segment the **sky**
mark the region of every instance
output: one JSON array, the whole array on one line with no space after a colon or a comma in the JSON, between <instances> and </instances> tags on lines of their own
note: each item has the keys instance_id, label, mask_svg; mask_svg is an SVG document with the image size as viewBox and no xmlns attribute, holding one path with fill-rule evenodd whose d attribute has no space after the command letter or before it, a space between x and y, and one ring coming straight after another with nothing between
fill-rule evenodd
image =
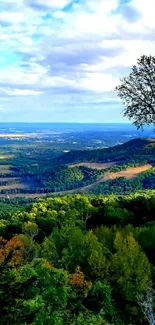
<instances>
[{"instance_id":1,"label":"sky","mask_svg":"<svg viewBox=\"0 0 155 325\"><path fill-rule=\"evenodd\" d=\"M119 80L130 72L132 66L141 55L155 55L155 27L154 10L155 4L154 0L49 0L0 0L0 122L104 122L129 122L123 116L122 112L123 108L122 104L114 91L115 86L119 84Z\"/></svg>"}]
</instances>

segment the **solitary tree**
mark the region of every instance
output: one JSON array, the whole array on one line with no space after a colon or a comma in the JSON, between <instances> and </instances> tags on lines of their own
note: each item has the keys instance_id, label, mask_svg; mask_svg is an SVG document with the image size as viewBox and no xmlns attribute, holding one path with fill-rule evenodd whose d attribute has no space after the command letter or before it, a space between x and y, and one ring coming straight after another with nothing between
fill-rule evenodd
<instances>
[{"instance_id":1,"label":"solitary tree","mask_svg":"<svg viewBox=\"0 0 155 325\"><path fill-rule=\"evenodd\" d=\"M124 107L124 116L126 116L136 125L138 129L143 127L143 125L151 125L149 124L155 125L155 57L151 56L147 56L143 55L137 61L137 65L134 65L130 74L126 77L120 80L120 85L116 87L116 91L118 92L118 96L123 100Z\"/></svg>"}]
</instances>

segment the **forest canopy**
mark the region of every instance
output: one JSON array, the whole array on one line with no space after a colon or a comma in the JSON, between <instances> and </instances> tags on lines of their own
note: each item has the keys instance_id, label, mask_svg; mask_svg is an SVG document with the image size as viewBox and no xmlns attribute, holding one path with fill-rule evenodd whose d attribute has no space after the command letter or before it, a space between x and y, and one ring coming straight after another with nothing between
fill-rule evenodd
<instances>
[{"instance_id":1,"label":"forest canopy","mask_svg":"<svg viewBox=\"0 0 155 325\"><path fill-rule=\"evenodd\" d=\"M67 325L93 325L111 325L146 324L146 315L143 306L143 301L148 302L147 297L154 299L152 285L154 281L155 251L155 225L154 221L155 201L155 194L151 192L142 196L138 194L123 197L111 196L106 197L100 196L92 196L76 195L44 199L40 199L19 212L14 210L5 217L1 213L0 228L0 284L1 324L16 325L26 324L37 325L44 324Z\"/></svg>"}]
</instances>

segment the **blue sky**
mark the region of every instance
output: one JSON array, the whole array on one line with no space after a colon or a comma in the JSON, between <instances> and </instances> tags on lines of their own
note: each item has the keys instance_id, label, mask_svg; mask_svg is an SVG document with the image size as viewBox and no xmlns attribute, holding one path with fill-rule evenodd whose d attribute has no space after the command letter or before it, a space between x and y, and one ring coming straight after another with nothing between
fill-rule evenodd
<instances>
[{"instance_id":1,"label":"blue sky","mask_svg":"<svg viewBox=\"0 0 155 325\"><path fill-rule=\"evenodd\" d=\"M143 54L155 54L155 33L154 0L77 0L0 0L0 121L57 122L128 122L122 116L122 105L113 89L119 83L119 79L128 74L132 65L136 63L138 57Z\"/></svg>"}]
</instances>

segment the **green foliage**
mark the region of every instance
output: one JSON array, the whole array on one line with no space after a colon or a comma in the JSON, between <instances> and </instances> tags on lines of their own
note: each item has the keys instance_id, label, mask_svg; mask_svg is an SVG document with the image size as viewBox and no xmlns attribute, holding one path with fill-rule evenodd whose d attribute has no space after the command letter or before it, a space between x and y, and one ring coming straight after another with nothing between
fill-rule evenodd
<instances>
[{"instance_id":1,"label":"green foliage","mask_svg":"<svg viewBox=\"0 0 155 325\"><path fill-rule=\"evenodd\" d=\"M121 80L121 84L115 88L118 93L118 96L122 99L125 106L124 115L131 119L135 125L139 128L146 124L155 124L155 108L154 103L155 97L154 93L155 87L155 57L143 55L137 61L137 65L138 66L134 65L130 74L126 77Z\"/></svg>"},{"instance_id":2,"label":"green foliage","mask_svg":"<svg viewBox=\"0 0 155 325\"><path fill-rule=\"evenodd\" d=\"M102 316L98 315L95 315L91 313L85 312L84 313L80 313L76 318L75 316L72 322L73 323L67 323L65 324L76 325L97 325L95 324L102 325L110 325L109 323L104 320Z\"/></svg>"},{"instance_id":3,"label":"green foliage","mask_svg":"<svg viewBox=\"0 0 155 325\"><path fill-rule=\"evenodd\" d=\"M68 289L67 282L67 277L63 271L55 269L53 267L50 263L45 260L36 259L31 263L33 264L21 268L19 279L19 282L24 282L33 278L33 282L31 282L31 286L26 289L27 294L26 295L28 299L24 301L23 306L23 311L21 311L25 316L28 321L34 314L33 324L37 325L42 324L63 324L63 311L67 304L67 293ZM34 272L32 274L31 268Z\"/></svg>"},{"instance_id":4,"label":"green foliage","mask_svg":"<svg viewBox=\"0 0 155 325\"><path fill-rule=\"evenodd\" d=\"M106 278L107 274L108 276L108 271L109 265L106 255L102 246L98 241L98 240L95 234L94 235L92 231L89 231L86 236L86 251L88 262L89 268L90 268L89 272L96 278Z\"/></svg>"},{"instance_id":5,"label":"green foliage","mask_svg":"<svg viewBox=\"0 0 155 325\"><path fill-rule=\"evenodd\" d=\"M92 309L93 308L101 314L111 319L112 320L114 320L115 316L114 305L113 307L112 296L112 290L109 284L106 283L102 281L96 280L93 285L90 292L88 299L88 307L90 304Z\"/></svg>"},{"instance_id":6,"label":"green foliage","mask_svg":"<svg viewBox=\"0 0 155 325\"><path fill-rule=\"evenodd\" d=\"M1 309L0 324L5 325L33 325L48 324L62 325L83 324L90 325L94 324L107 325L127 325L131 323L135 325L145 324L144 317L138 305L139 296L146 296L150 281L154 281L154 269L155 265L154 254L154 219L155 199L153 193L142 196L137 194L124 197L109 196L103 197L76 195L44 199L40 199L25 210L17 212L5 219L1 219L1 227L3 235L0 239L0 299Z\"/></svg>"},{"instance_id":7,"label":"green foliage","mask_svg":"<svg viewBox=\"0 0 155 325\"><path fill-rule=\"evenodd\" d=\"M146 291L149 283L150 277L150 265L147 258L143 252L141 252L140 247L134 238L132 232L124 239L120 232L116 232L116 237L114 241L114 248L116 249L116 253L113 254L111 258L112 277L117 283L119 288L127 300L135 300L137 296Z\"/></svg>"},{"instance_id":8,"label":"green foliage","mask_svg":"<svg viewBox=\"0 0 155 325\"><path fill-rule=\"evenodd\" d=\"M33 239L38 233L38 228L37 224L30 222L32 221L27 221L29 222L26 222L23 224L22 231L24 233L28 236L29 236Z\"/></svg>"}]
</instances>

